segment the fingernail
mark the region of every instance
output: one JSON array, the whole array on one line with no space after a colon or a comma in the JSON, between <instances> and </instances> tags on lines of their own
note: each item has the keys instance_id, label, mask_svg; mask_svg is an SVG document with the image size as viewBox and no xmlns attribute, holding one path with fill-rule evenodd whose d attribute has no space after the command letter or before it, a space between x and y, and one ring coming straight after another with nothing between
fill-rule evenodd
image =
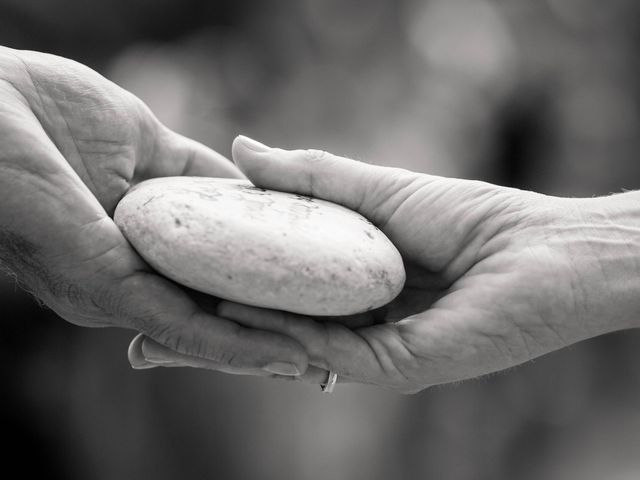
<instances>
[{"instance_id":1,"label":"fingernail","mask_svg":"<svg viewBox=\"0 0 640 480\"><path fill-rule=\"evenodd\" d=\"M149 338L145 338L142 343L141 350L144 359L151 363L158 365L172 363L180 359L177 358L177 354L168 348L160 344Z\"/></svg>"},{"instance_id":2,"label":"fingernail","mask_svg":"<svg viewBox=\"0 0 640 480\"><path fill-rule=\"evenodd\" d=\"M132 362L131 367L136 370L148 369L158 367L159 365L152 364L147 362L141 362L139 363L133 364Z\"/></svg>"},{"instance_id":3,"label":"fingernail","mask_svg":"<svg viewBox=\"0 0 640 480\"><path fill-rule=\"evenodd\" d=\"M291 376L296 376L300 375L300 372L295 364L288 363L284 362L271 362L262 369L270 373L278 375Z\"/></svg>"},{"instance_id":4,"label":"fingernail","mask_svg":"<svg viewBox=\"0 0 640 480\"><path fill-rule=\"evenodd\" d=\"M255 140L240 134L237 138L245 147L256 152L262 153L267 152L271 150L271 148Z\"/></svg>"},{"instance_id":5,"label":"fingernail","mask_svg":"<svg viewBox=\"0 0 640 480\"><path fill-rule=\"evenodd\" d=\"M176 363L175 360L165 358L155 357L145 357L145 358L149 363L155 365L153 366L164 365L172 364Z\"/></svg>"}]
</instances>

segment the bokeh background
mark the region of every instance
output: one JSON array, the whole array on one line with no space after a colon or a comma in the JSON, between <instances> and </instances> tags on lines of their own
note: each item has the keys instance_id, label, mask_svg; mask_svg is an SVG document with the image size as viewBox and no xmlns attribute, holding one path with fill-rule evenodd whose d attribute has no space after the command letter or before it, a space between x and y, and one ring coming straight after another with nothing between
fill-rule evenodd
<instances>
[{"instance_id":1,"label":"bokeh background","mask_svg":"<svg viewBox=\"0 0 640 480\"><path fill-rule=\"evenodd\" d=\"M240 132L276 146L319 148L379 164L401 166L428 173L479 179L562 196L589 196L640 188L640 3L636 0L283 0L266 1L228 0L0 0L0 45L57 53L87 64L144 99L165 124L228 155L233 137ZM65 323L3 278L0 282L0 423L3 433L2 470L21 472L21 477L45 473L49 479L189 479L193 478L301 480L340 479L412 479L481 480L522 479L637 480L640 476L640 332L627 331L591 340L501 374L406 397L368 387L342 386L330 397L309 386L185 369L131 370L125 357L131 331L81 329Z\"/></svg>"}]
</instances>

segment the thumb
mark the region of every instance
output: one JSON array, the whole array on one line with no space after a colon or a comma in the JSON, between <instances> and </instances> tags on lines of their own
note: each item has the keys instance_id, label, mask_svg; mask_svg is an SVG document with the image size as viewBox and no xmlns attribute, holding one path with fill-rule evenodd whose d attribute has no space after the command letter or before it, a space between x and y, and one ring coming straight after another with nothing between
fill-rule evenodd
<instances>
[{"instance_id":1,"label":"thumb","mask_svg":"<svg viewBox=\"0 0 640 480\"><path fill-rule=\"evenodd\" d=\"M233 141L232 154L235 163L257 187L298 193L337 203L358 212L379 226L384 226L396 210L431 177L402 169L377 166L341 157L319 150L294 150L290 151L269 147L245 136L239 136Z\"/></svg>"}]
</instances>

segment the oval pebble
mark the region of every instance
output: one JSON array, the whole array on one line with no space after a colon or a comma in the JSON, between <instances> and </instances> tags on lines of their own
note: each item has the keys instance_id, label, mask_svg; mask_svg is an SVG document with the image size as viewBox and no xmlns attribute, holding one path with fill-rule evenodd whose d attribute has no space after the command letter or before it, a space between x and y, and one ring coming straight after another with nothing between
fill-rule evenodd
<instances>
[{"instance_id":1,"label":"oval pebble","mask_svg":"<svg viewBox=\"0 0 640 480\"><path fill-rule=\"evenodd\" d=\"M391 301L402 289L406 277L401 256L389 239L366 218L346 208L326 201L295 194L261 189L244 180L197 177L168 177L149 180L136 185L120 202L115 212L115 221L135 250L156 270L172 280L196 290L239 303L309 315L347 315L374 309Z\"/></svg>"}]
</instances>

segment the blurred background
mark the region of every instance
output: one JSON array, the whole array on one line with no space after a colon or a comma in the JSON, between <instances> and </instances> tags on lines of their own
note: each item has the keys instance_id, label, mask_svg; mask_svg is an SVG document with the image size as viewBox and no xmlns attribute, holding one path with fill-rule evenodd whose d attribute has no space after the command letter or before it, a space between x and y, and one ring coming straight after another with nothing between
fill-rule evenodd
<instances>
[{"instance_id":1,"label":"blurred background","mask_svg":"<svg viewBox=\"0 0 640 480\"><path fill-rule=\"evenodd\" d=\"M640 3L635 0L287 0L255 2L243 0L0 0L0 45L44 51L84 62L145 100L165 124L229 156L232 138L241 132L275 146L318 148L379 164L399 166L436 174L480 179L561 196L591 196L640 188ZM533 479L628 480L640 478L640 331L628 331L597 338L499 375L404 396L367 387L341 386L330 397L309 386L185 369L131 370L125 355L131 332L81 329L65 323L3 278L0 282L0 379L0 424L4 433L3 470L22 472L22 477L45 472L48 479L156 479L195 478L305 480L336 479L429 479L470 480Z\"/></svg>"}]
</instances>

